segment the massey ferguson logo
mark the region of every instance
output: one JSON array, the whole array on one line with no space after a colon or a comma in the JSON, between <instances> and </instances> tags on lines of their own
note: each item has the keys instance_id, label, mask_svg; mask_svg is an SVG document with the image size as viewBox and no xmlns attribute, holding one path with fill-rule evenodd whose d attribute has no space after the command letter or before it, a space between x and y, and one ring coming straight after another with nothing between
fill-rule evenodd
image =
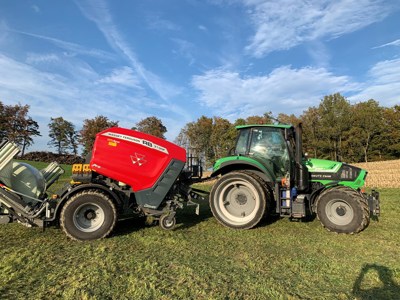
<instances>
[{"instance_id":1,"label":"massey ferguson logo","mask_svg":"<svg viewBox=\"0 0 400 300\"><path fill-rule=\"evenodd\" d=\"M136 155L132 155L130 156L133 164L136 165L138 165L140 168L143 164L147 163L147 160L145 160L145 155L140 154L136 153L134 154Z\"/></svg>"}]
</instances>

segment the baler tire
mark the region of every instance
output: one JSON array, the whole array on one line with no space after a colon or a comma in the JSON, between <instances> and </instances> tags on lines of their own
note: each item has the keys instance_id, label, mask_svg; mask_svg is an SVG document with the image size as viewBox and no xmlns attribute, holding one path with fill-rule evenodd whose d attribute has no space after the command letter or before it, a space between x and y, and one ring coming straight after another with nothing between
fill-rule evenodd
<instances>
[{"instance_id":1,"label":"baler tire","mask_svg":"<svg viewBox=\"0 0 400 300\"><path fill-rule=\"evenodd\" d=\"M61 227L67 236L77 241L101 239L106 237L111 233L115 226L117 219L117 213L115 205L109 197L103 192L96 190L86 190L73 195L66 203L61 212L60 219Z\"/></svg>"},{"instance_id":2,"label":"baler tire","mask_svg":"<svg viewBox=\"0 0 400 300\"><path fill-rule=\"evenodd\" d=\"M336 186L338 187L333 187L326 190L321 193L317 200L316 207L317 217L320 221L322 226L326 228L329 231L339 233L352 234L360 232L368 226L370 221L370 216L369 207L366 199L357 191L348 187L342 186Z\"/></svg>"},{"instance_id":3,"label":"baler tire","mask_svg":"<svg viewBox=\"0 0 400 300\"><path fill-rule=\"evenodd\" d=\"M176 223L176 219L177 218L173 217L172 220L168 220L168 216L169 217L167 214L160 216L159 223L160 227L164 230L171 230L175 227Z\"/></svg>"},{"instance_id":4,"label":"baler tire","mask_svg":"<svg viewBox=\"0 0 400 300\"><path fill-rule=\"evenodd\" d=\"M243 171L244 172L233 172L223 175L213 186L210 193L209 203L212 213L218 222L227 227L235 229L250 229L257 225L263 218L267 211L267 190L263 183L262 179L252 173Z\"/></svg>"}]
</instances>

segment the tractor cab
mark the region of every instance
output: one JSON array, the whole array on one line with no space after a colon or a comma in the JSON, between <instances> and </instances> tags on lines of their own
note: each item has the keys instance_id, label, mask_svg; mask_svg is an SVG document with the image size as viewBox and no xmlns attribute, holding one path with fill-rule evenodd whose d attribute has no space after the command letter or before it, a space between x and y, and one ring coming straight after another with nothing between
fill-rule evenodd
<instances>
[{"instance_id":1,"label":"tractor cab","mask_svg":"<svg viewBox=\"0 0 400 300\"><path fill-rule=\"evenodd\" d=\"M235 149L235 155L246 156L255 160L270 170L274 178L283 177L290 177L290 173L293 168L292 164L294 161L293 151L289 141L285 139L285 130L279 127L263 126L243 126L238 128L239 132ZM291 135L290 139L293 139L293 135Z\"/></svg>"}]
</instances>

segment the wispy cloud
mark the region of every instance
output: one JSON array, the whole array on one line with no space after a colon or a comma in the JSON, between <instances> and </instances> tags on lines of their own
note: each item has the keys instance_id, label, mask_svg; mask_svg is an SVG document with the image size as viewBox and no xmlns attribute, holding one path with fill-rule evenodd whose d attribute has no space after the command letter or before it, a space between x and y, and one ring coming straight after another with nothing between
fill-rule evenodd
<instances>
[{"instance_id":1,"label":"wispy cloud","mask_svg":"<svg viewBox=\"0 0 400 300\"><path fill-rule=\"evenodd\" d=\"M85 1L75 1L78 6L86 17L90 20L95 23L99 30L101 31L111 47L118 53L124 56L139 76L147 85L154 92L165 101L169 101L169 99L174 97L182 91L177 87L165 82L155 74L147 70L140 61L114 23L112 16L105 1L100 0L96 1L92 0L87 0Z\"/></svg>"},{"instance_id":2,"label":"wispy cloud","mask_svg":"<svg viewBox=\"0 0 400 300\"><path fill-rule=\"evenodd\" d=\"M362 90L349 98L350 100L355 102L364 101L370 99L374 99L387 106L392 106L400 103L400 94L399 96L400 86L399 76L400 72L400 59L395 59L393 60L387 60L379 62L372 67L368 73L368 80L362 85Z\"/></svg>"},{"instance_id":3,"label":"wispy cloud","mask_svg":"<svg viewBox=\"0 0 400 300\"><path fill-rule=\"evenodd\" d=\"M170 39L177 45L177 50L174 51L178 54L179 54L180 57L184 57L185 58L189 61L189 65L193 65L195 62L195 58L193 53L195 52L196 48L194 44L188 41L181 39L175 38Z\"/></svg>"},{"instance_id":4,"label":"wispy cloud","mask_svg":"<svg viewBox=\"0 0 400 300\"><path fill-rule=\"evenodd\" d=\"M141 119L153 114L153 108L157 107L158 113L167 115L172 109L182 113L181 109L173 104L171 106L146 96L141 89L136 86L136 78L129 67L117 68L109 74L104 76L95 72L90 66L74 58L65 57L58 62L63 62L62 67L66 66L74 71L63 75L53 70L49 72L40 70L33 65L17 61L0 53L0 101L7 104L14 104L18 102L30 105L30 114L34 120L39 122L42 137L35 138L35 148L45 150L48 139L48 130L47 125L52 117L62 116L76 125L78 130L84 119L92 118L98 115L108 116L112 120L119 120L121 126L130 128ZM179 126L184 126L185 120L174 120L165 118L167 129ZM40 66L46 56L31 56L31 63L36 63ZM179 132L168 131L168 138L173 139Z\"/></svg>"},{"instance_id":5,"label":"wispy cloud","mask_svg":"<svg viewBox=\"0 0 400 300\"><path fill-rule=\"evenodd\" d=\"M58 55L54 53L43 54L33 53L28 53L27 58L26 60L28 64L37 64L53 62L58 62L60 59Z\"/></svg>"},{"instance_id":6,"label":"wispy cloud","mask_svg":"<svg viewBox=\"0 0 400 300\"><path fill-rule=\"evenodd\" d=\"M36 13L40 13L41 11L39 7L40 6L34 5L31 6L31 7L34 12Z\"/></svg>"},{"instance_id":7,"label":"wispy cloud","mask_svg":"<svg viewBox=\"0 0 400 300\"><path fill-rule=\"evenodd\" d=\"M160 15L152 14L146 17L148 18L146 19L148 28L154 30L160 30L164 31L166 30L173 31L177 31L181 30L180 26L179 26L171 21L166 19L163 19Z\"/></svg>"},{"instance_id":8,"label":"wispy cloud","mask_svg":"<svg viewBox=\"0 0 400 300\"><path fill-rule=\"evenodd\" d=\"M322 38L329 39L336 38L342 35L356 31L373 23L380 21L393 11L394 5L381 0L340 0L336 1L324 0L309 1L299 0L265 1L243 0L243 2L249 9L249 15L254 25L256 32L246 50L252 55L256 57L261 57L273 51L289 49L306 41L311 41ZM394 6L398 9L399 5Z\"/></svg>"},{"instance_id":9,"label":"wispy cloud","mask_svg":"<svg viewBox=\"0 0 400 300\"><path fill-rule=\"evenodd\" d=\"M202 25L198 25L198 29L202 31L208 31L208 28L206 26Z\"/></svg>"},{"instance_id":10,"label":"wispy cloud","mask_svg":"<svg viewBox=\"0 0 400 300\"><path fill-rule=\"evenodd\" d=\"M138 78L134 75L133 70L129 67L124 67L122 68L114 69L111 74L98 80L99 83L117 84L126 86L130 87L139 88L139 82Z\"/></svg>"},{"instance_id":11,"label":"wispy cloud","mask_svg":"<svg viewBox=\"0 0 400 300\"><path fill-rule=\"evenodd\" d=\"M86 55L92 57L110 60L115 59L114 55L108 52L101 50L97 49L89 48L73 43L65 41L51 37L41 35L22 31L16 30L8 29L8 31L19 34L39 39L47 41L64 50L69 52L68 55Z\"/></svg>"},{"instance_id":12,"label":"wispy cloud","mask_svg":"<svg viewBox=\"0 0 400 300\"><path fill-rule=\"evenodd\" d=\"M400 39L398 39L396 40L391 42L378 46L372 48L372 49L376 49L385 47L390 46L400 46Z\"/></svg>"}]
</instances>

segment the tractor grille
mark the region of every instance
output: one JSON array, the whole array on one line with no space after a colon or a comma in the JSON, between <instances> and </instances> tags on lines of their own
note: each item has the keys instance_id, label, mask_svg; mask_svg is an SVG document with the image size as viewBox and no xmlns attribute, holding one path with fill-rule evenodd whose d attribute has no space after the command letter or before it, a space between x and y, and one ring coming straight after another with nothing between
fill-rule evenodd
<instances>
[{"instance_id":1,"label":"tractor grille","mask_svg":"<svg viewBox=\"0 0 400 300\"><path fill-rule=\"evenodd\" d=\"M347 181L352 181L356 179L359 176L361 169L348 165L344 164L343 165L339 172L340 172L340 180Z\"/></svg>"}]
</instances>

